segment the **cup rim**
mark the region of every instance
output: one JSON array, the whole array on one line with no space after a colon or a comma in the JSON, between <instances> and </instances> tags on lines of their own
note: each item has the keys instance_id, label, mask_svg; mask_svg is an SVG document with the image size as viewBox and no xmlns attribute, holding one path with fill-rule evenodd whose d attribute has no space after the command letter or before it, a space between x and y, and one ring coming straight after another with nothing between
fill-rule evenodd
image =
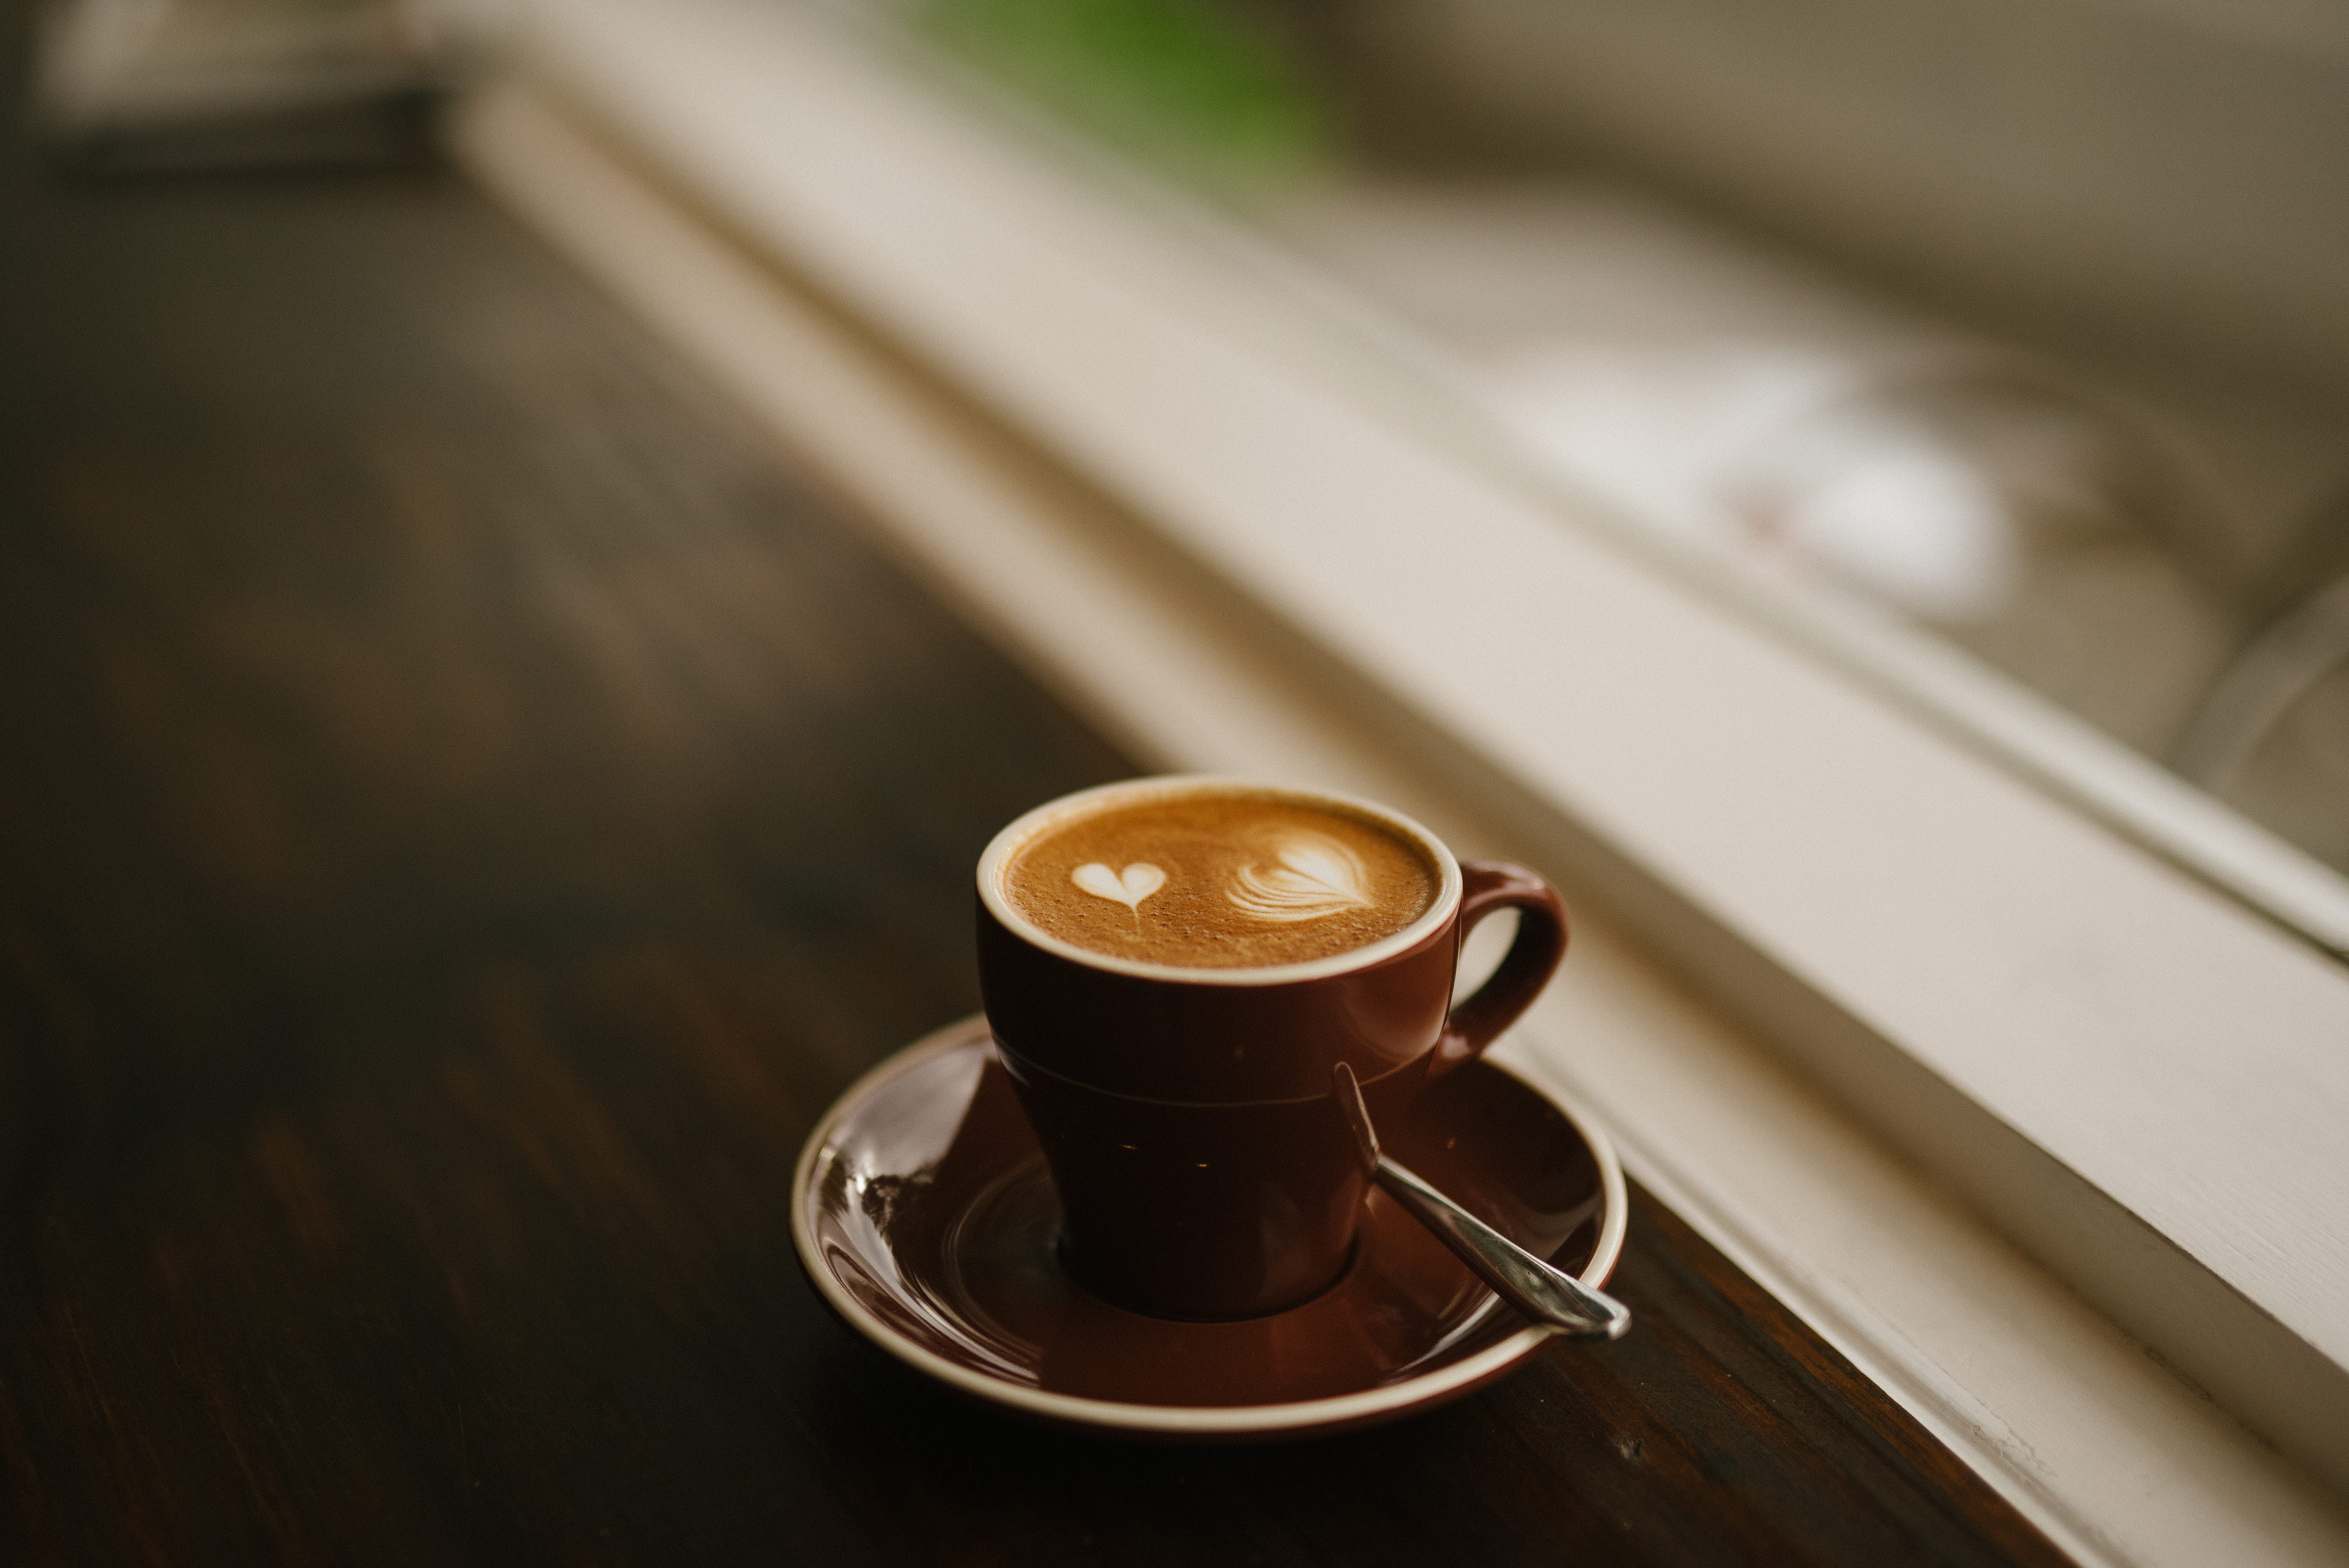
<instances>
[{"instance_id":1,"label":"cup rim","mask_svg":"<svg viewBox=\"0 0 2349 1568\"><path fill-rule=\"evenodd\" d=\"M1386 805L1342 791L1216 774L1152 775L1098 786L1057 798L1028 811L1000 830L982 853L977 867L978 892L986 909L1006 930L1029 944L1069 961L1108 973L1174 983L1239 987L1274 985L1329 978L1367 968L1419 945L1454 917L1463 898L1464 879L1457 859L1444 842L1422 824ZM1045 932L1011 906L1000 889L1001 872L1012 854L1049 827L1071 816L1096 810L1106 798L1164 799L1213 791L1237 792L1340 808L1384 824L1417 843L1433 861L1439 871L1439 891L1427 910L1403 928L1376 942L1317 959L1278 965L1225 968L1192 967L1123 958L1084 948Z\"/></svg>"}]
</instances>

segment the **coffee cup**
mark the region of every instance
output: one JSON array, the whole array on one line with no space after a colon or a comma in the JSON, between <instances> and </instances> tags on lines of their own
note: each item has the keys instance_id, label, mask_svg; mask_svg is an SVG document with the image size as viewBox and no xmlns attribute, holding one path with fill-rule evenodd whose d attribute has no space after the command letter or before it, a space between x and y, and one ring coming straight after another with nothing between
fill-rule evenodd
<instances>
[{"instance_id":1,"label":"coffee cup","mask_svg":"<svg viewBox=\"0 0 2349 1568\"><path fill-rule=\"evenodd\" d=\"M1535 873L1505 862L1461 861L1425 828L1381 804L1332 792L1185 775L1131 780L1067 796L1021 816L991 841L978 865L978 954L983 999L999 1054L1039 1140L1064 1210L1061 1264L1081 1284L1112 1302L1159 1316L1235 1320L1285 1311L1327 1290L1347 1269L1368 1183L1357 1144L1330 1088L1338 1063L1350 1067L1377 1122L1399 1122L1429 1084L1478 1056L1540 993L1567 947L1568 925L1557 893ZM1496 970L1470 997L1451 1001L1460 946L1468 929L1504 908L1519 912L1517 933Z\"/></svg>"}]
</instances>

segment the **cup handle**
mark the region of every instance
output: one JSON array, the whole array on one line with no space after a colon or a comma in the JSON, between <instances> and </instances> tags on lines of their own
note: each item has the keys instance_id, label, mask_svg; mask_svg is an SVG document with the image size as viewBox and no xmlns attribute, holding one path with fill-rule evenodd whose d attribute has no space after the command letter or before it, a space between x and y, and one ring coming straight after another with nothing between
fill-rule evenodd
<instances>
[{"instance_id":1,"label":"cup handle","mask_svg":"<svg viewBox=\"0 0 2349 1568\"><path fill-rule=\"evenodd\" d=\"M1494 973L1474 994L1454 1005L1427 1070L1433 1078L1475 1058L1529 1006L1543 989L1566 952L1569 925L1559 896L1544 880L1523 867L1502 861L1463 861L1464 893L1456 927L1462 941L1480 920L1506 907L1519 911L1519 925L1510 948Z\"/></svg>"}]
</instances>

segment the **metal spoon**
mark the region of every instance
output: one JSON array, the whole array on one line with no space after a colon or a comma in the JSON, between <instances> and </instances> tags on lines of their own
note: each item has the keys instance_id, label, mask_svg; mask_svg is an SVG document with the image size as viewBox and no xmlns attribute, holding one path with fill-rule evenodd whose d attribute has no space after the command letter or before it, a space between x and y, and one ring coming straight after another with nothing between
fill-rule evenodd
<instances>
[{"instance_id":1,"label":"metal spoon","mask_svg":"<svg viewBox=\"0 0 2349 1568\"><path fill-rule=\"evenodd\" d=\"M1630 1327L1630 1313L1622 1304L1564 1273L1474 1217L1412 1171L1381 1154L1358 1082L1349 1063L1339 1062L1333 1071L1333 1094L1356 1140L1367 1171L1374 1181L1441 1241L1506 1303L1526 1316L1578 1336L1618 1338Z\"/></svg>"}]
</instances>

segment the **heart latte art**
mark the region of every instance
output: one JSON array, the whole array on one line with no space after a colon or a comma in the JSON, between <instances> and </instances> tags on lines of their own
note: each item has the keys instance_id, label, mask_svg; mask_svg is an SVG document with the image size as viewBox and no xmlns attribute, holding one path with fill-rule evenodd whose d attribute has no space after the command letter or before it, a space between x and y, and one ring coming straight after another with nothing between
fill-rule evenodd
<instances>
[{"instance_id":1,"label":"heart latte art","mask_svg":"<svg viewBox=\"0 0 2349 1568\"><path fill-rule=\"evenodd\" d=\"M1112 954L1186 966L1250 967L1302 962L1373 943L1410 924L1433 903L1439 872L1421 847L1382 822L1330 807L1263 794L1209 790L1112 805L1048 828L1009 857L1002 888L1013 907L1044 931L1075 944Z\"/></svg>"},{"instance_id":2,"label":"heart latte art","mask_svg":"<svg viewBox=\"0 0 2349 1568\"><path fill-rule=\"evenodd\" d=\"M1134 862L1117 873L1102 862L1089 862L1077 868L1071 878L1076 886L1095 896L1121 903L1138 913L1140 903L1164 884L1165 874L1161 868L1147 862Z\"/></svg>"}]
</instances>

